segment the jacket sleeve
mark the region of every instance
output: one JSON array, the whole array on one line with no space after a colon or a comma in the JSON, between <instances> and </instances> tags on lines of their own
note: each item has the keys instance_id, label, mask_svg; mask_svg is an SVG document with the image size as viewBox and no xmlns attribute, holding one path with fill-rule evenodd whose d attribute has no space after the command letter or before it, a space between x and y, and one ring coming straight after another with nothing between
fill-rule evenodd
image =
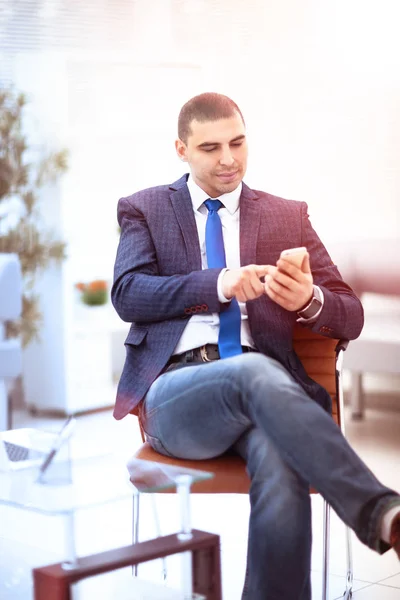
<instances>
[{"instance_id":1,"label":"jacket sleeve","mask_svg":"<svg viewBox=\"0 0 400 600\"><path fill-rule=\"evenodd\" d=\"M190 309L198 307L207 312L220 312L220 306L217 291L217 280L221 269L210 269L169 276L160 276L157 260L156 248L151 236L147 221L142 211L126 198L122 198L118 204L118 221L121 228L121 234L114 269L114 281L111 292L112 303L121 319L128 322L151 322L191 316Z\"/></svg>"},{"instance_id":2,"label":"jacket sleeve","mask_svg":"<svg viewBox=\"0 0 400 600\"><path fill-rule=\"evenodd\" d=\"M306 203L302 203L302 244L307 247L310 257L310 262L314 283L322 289L324 296L324 305L316 321L307 327L328 337L337 338L355 339L360 335L364 322L364 317L362 304L353 291L343 280L336 266L331 259L328 253L311 224L308 216Z\"/></svg>"}]
</instances>

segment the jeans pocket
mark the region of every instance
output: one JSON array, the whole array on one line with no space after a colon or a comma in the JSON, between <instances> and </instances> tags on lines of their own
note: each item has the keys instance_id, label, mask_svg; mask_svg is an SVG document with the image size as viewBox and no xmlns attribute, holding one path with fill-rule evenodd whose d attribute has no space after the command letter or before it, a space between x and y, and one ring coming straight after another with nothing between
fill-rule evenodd
<instances>
[{"instance_id":1,"label":"jeans pocket","mask_svg":"<svg viewBox=\"0 0 400 600\"><path fill-rule=\"evenodd\" d=\"M159 438L150 435L145 432L144 431L146 440L156 452L169 457L173 457L173 455L166 450L163 444Z\"/></svg>"}]
</instances>

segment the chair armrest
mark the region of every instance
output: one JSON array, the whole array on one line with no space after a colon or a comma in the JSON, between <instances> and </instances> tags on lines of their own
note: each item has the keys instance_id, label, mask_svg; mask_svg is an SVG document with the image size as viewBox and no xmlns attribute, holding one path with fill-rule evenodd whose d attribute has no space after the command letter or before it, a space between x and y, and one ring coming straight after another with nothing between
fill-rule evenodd
<instances>
[{"instance_id":1,"label":"chair armrest","mask_svg":"<svg viewBox=\"0 0 400 600\"><path fill-rule=\"evenodd\" d=\"M348 348L349 340L345 339L340 339L337 344L335 348L336 357L335 366L336 390L337 399L338 417L338 422L343 435L345 436L344 409L343 388L342 378L343 356L344 351Z\"/></svg>"},{"instance_id":2,"label":"chair armrest","mask_svg":"<svg viewBox=\"0 0 400 600\"><path fill-rule=\"evenodd\" d=\"M337 343L335 350L336 357L335 358L335 363L336 377L341 377L341 374L343 366L343 354L346 349L347 349L349 342L349 340L345 339L340 339Z\"/></svg>"},{"instance_id":3,"label":"chair armrest","mask_svg":"<svg viewBox=\"0 0 400 600\"><path fill-rule=\"evenodd\" d=\"M335 350L337 355L340 351L345 351L347 348L349 344L349 340L345 339L340 339L337 344Z\"/></svg>"}]
</instances>

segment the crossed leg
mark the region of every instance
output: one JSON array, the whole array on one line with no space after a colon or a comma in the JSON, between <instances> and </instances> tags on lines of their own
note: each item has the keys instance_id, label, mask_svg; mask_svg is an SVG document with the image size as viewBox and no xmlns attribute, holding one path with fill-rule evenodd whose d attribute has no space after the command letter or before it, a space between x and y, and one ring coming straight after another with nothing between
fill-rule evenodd
<instances>
[{"instance_id":1,"label":"crossed leg","mask_svg":"<svg viewBox=\"0 0 400 600\"><path fill-rule=\"evenodd\" d=\"M306 394L279 362L261 354L250 353L232 358L183 368L164 374L154 382L144 401L143 424L149 441L156 450L164 454L187 459L205 459L220 455L233 446L245 458L252 482L250 495L251 511L249 535L248 568L244 596L256 600L266 597L305 600L310 598L309 573L311 545L310 507L308 484L315 486L346 524L350 526L364 543L381 552L390 548L379 541L380 520L387 505L400 500L396 493L381 484L351 448L330 416ZM279 566L274 556L282 559Z\"/></svg>"}]
</instances>

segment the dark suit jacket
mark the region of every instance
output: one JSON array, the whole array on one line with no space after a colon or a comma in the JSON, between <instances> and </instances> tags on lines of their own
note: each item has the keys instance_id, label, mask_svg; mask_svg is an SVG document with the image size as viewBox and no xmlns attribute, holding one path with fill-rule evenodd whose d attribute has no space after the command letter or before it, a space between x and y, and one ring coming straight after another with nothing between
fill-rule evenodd
<instances>
[{"instance_id":1,"label":"dark suit jacket","mask_svg":"<svg viewBox=\"0 0 400 600\"><path fill-rule=\"evenodd\" d=\"M197 312L220 312L220 306L217 294L217 281L220 269L202 270L199 242L186 175L173 184L146 189L120 200L118 206L118 220L121 227L121 236L116 259L113 285L111 294L114 307L123 320L132 323L125 343L127 355L118 390L114 416L120 420L138 404L168 361L191 315ZM292 247L306 246L309 252L314 282L323 290L325 301L320 315L311 328L316 332L329 337L354 339L360 334L363 324L363 312L361 304L349 286L345 284L323 245L309 222L306 203L282 199L263 192L252 190L244 184L240 200L240 248L241 264L275 264L282 250ZM265 295L247 303L250 331L258 350L280 361L309 394L326 409L330 410L330 398L326 391L307 376L292 346L292 331L297 315L282 308Z\"/></svg>"}]
</instances>

